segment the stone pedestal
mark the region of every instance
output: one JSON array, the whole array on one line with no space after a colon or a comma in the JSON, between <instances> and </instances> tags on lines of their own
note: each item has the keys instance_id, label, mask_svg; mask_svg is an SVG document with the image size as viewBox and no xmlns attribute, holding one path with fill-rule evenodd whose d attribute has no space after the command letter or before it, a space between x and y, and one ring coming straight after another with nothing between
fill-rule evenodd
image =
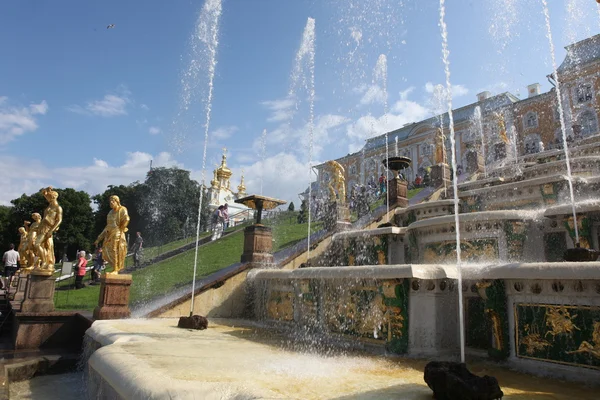
<instances>
[{"instance_id":1,"label":"stone pedestal","mask_svg":"<svg viewBox=\"0 0 600 400\"><path fill-rule=\"evenodd\" d=\"M451 187L451 170L448 164L443 163L441 164L435 165L431 167L431 178L432 186L436 187L440 187L445 185L447 187Z\"/></svg>"},{"instance_id":2,"label":"stone pedestal","mask_svg":"<svg viewBox=\"0 0 600 400\"><path fill-rule=\"evenodd\" d=\"M97 320L110 319L117 319L128 318L131 314L128 306L130 287L132 283L132 276L124 274L104 274L100 279L101 284L98 305L94 310L93 318Z\"/></svg>"},{"instance_id":3,"label":"stone pedestal","mask_svg":"<svg viewBox=\"0 0 600 400\"><path fill-rule=\"evenodd\" d=\"M350 217L350 212L349 207L345 205L341 205L336 202L331 202L328 206L326 215L324 219L325 229L335 232L339 232L348 230L351 228Z\"/></svg>"},{"instance_id":4,"label":"stone pedestal","mask_svg":"<svg viewBox=\"0 0 600 400\"><path fill-rule=\"evenodd\" d=\"M241 263L251 263L259 265L269 264L273 264L272 245L272 232L271 228L260 224L256 224L246 227L244 230L244 247L241 259Z\"/></svg>"},{"instance_id":5,"label":"stone pedestal","mask_svg":"<svg viewBox=\"0 0 600 400\"><path fill-rule=\"evenodd\" d=\"M13 301L18 302L22 302L25 298L25 294L27 285L30 275L29 273L25 274L19 274L16 287L14 289L15 290L14 295L12 298Z\"/></svg>"},{"instance_id":6,"label":"stone pedestal","mask_svg":"<svg viewBox=\"0 0 600 400\"><path fill-rule=\"evenodd\" d=\"M407 196L407 189L408 183L398 177L389 180L389 196L390 206L403 207L407 207L409 203Z\"/></svg>"},{"instance_id":7,"label":"stone pedestal","mask_svg":"<svg viewBox=\"0 0 600 400\"><path fill-rule=\"evenodd\" d=\"M477 172L484 172L484 167L483 163L484 163L483 157L478 154L477 152L473 151L469 151L466 155L466 172L470 174Z\"/></svg>"},{"instance_id":8,"label":"stone pedestal","mask_svg":"<svg viewBox=\"0 0 600 400\"><path fill-rule=\"evenodd\" d=\"M33 270L26 281L24 299L20 311L26 313L46 313L54 311L54 303L55 279L52 274L52 271L37 271Z\"/></svg>"}]
</instances>

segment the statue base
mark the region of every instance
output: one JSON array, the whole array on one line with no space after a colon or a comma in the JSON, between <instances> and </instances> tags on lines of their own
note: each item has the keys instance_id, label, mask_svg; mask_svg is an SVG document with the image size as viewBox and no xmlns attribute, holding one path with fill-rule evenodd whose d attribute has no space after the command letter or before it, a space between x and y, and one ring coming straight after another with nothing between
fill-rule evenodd
<instances>
[{"instance_id":1,"label":"statue base","mask_svg":"<svg viewBox=\"0 0 600 400\"><path fill-rule=\"evenodd\" d=\"M24 313L45 313L54 311L55 278L52 276L52 272L48 273L49 270L33 270L25 281L25 288L20 311Z\"/></svg>"},{"instance_id":2,"label":"statue base","mask_svg":"<svg viewBox=\"0 0 600 400\"><path fill-rule=\"evenodd\" d=\"M28 273L26 274L19 274L15 290L14 295L12 298L13 301L18 302L22 302L25 298L25 293L30 274Z\"/></svg>"},{"instance_id":3,"label":"statue base","mask_svg":"<svg viewBox=\"0 0 600 400\"><path fill-rule=\"evenodd\" d=\"M350 216L350 211L348 205L341 205L336 202L332 202L328 204L328 209L324 219L325 229L335 232L345 231L351 229Z\"/></svg>"},{"instance_id":4,"label":"statue base","mask_svg":"<svg viewBox=\"0 0 600 400\"><path fill-rule=\"evenodd\" d=\"M130 317L131 313L128 306L130 289L132 282L132 276L125 274L103 274L100 279L101 284L98 305L94 310L93 314L93 318L97 320L114 319L121 319Z\"/></svg>"},{"instance_id":5,"label":"statue base","mask_svg":"<svg viewBox=\"0 0 600 400\"><path fill-rule=\"evenodd\" d=\"M430 174L431 178L432 186L436 187L440 187L444 186L449 187L451 186L451 170L448 164L442 163L443 164L438 164L431 167L431 172Z\"/></svg>"},{"instance_id":6,"label":"statue base","mask_svg":"<svg viewBox=\"0 0 600 400\"><path fill-rule=\"evenodd\" d=\"M244 228L244 247L241 259L241 263L252 263L252 266L263 267L267 264L273 264L272 245L272 228L260 224L255 224Z\"/></svg>"},{"instance_id":7,"label":"statue base","mask_svg":"<svg viewBox=\"0 0 600 400\"><path fill-rule=\"evenodd\" d=\"M402 207L404 208L408 206L409 202L407 196L407 190L408 182L402 180L398 177L397 177L389 181L389 198L390 206Z\"/></svg>"}]
</instances>

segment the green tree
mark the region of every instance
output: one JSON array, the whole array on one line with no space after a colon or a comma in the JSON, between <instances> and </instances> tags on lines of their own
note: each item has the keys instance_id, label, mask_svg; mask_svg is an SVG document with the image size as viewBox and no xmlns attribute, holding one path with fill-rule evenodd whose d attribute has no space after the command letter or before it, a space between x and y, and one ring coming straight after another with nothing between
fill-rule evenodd
<instances>
[{"instance_id":1,"label":"green tree","mask_svg":"<svg viewBox=\"0 0 600 400\"><path fill-rule=\"evenodd\" d=\"M292 212L295 211L295 206L293 202L290 202L289 206L288 207L288 211Z\"/></svg>"},{"instance_id":2,"label":"green tree","mask_svg":"<svg viewBox=\"0 0 600 400\"><path fill-rule=\"evenodd\" d=\"M18 236L17 232L9 232L9 226L11 211L11 207L5 206L0 205L0 251L6 251L3 249L8 249L9 244L13 242L16 246L18 240Z\"/></svg>"},{"instance_id":3,"label":"green tree","mask_svg":"<svg viewBox=\"0 0 600 400\"><path fill-rule=\"evenodd\" d=\"M299 213L297 219L299 224L306 223L308 220L308 205L306 200L302 200Z\"/></svg>"}]
</instances>

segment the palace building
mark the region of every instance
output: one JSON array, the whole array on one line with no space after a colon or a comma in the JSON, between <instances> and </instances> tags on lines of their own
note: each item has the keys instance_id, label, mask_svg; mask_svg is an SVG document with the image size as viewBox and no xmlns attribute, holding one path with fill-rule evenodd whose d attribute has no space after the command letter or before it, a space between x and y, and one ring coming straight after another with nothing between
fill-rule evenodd
<instances>
[{"instance_id":1,"label":"palace building","mask_svg":"<svg viewBox=\"0 0 600 400\"><path fill-rule=\"evenodd\" d=\"M552 73L546 77L553 88L547 92L541 92L541 86L538 82L527 86L527 98L521 99L507 92L492 96L488 91L477 94L477 102L453 110L457 163L461 172L471 174L485 167L489 171L503 166L517 157L522 158L530 154L562 147L561 117L557 99L556 77ZM412 167L405 172L406 179L413 182L417 175L423 176L426 170L434 164L434 140L437 130L441 128L446 140L447 159L451 161L449 136L448 113L403 126L391 132L368 139L361 151L336 159L345 169L345 177L348 188L377 181L380 174L385 172L382 161L386 156L386 137L389 157L397 155L411 157ZM600 34L566 46L567 55L557 70L567 142L575 144L599 140L600 134L598 121L600 108ZM319 195L325 194L330 176L327 165L323 163L314 167L319 173L316 189Z\"/></svg>"}]
</instances>

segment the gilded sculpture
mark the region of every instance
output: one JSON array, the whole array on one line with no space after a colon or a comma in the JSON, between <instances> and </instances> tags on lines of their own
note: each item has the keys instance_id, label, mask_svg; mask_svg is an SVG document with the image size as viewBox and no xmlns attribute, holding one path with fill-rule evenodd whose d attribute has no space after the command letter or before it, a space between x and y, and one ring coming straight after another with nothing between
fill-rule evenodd
<instances>
[{"instance_id":1,"label":"gilded sculpture","mask_svg":"<svg viewBox=\"0 0 600 400\"><path fill-rule=\"evenodd\" d=\"M523 337L519 340L520 343L526 346L526 353L529 355L533 355L537 351L543 350L551 344L541 337L541 336L534 325L533 330L528 323L524 327L525 332L527 335Z\"/></svg>"},{"instance_id":2,"label":"gilded sculpture","mask_svg":"<svg viewBox=\"0 0 600 400\"><path fill-rule=\"evenodd\" d=\"M567 308L563 306L549 306L546 311L546 324L549 329L544 336L545 338L550 334L553 338L558 335L563 334L567 334L571 335L575 330L581 330L571 321L578 316L576 315L571 316Z\"/></svg>"},{"instance_id":3,"label":"gilded sculpture","mask_svg":"<svg viewBox=\"0 0 600 400\"><path fill-rule=\"evenodd\" d=\"M20 238L18 249L19 257L20 257L21 269L28 269L29 265L28 264L29 258L28 256L29 248L27 224L24 226L19 228L18 230Z\"/></svg>"},{"instance_id":4,"label":"gilded sculpture","mask_svg":"<svg viewBox=\"0 0 600 400\"><path fill-rule=\"evenodd\" d=\"M443 134L443 130L440 126L437 130L435 137L435 164L447 164L446 156L445 141L445 135Z\"/></svg>"},{"instance_id":5,"label":"gilded sculpture","mask_svg":"<svg viewBox=\"0 0 600 400\"><path fill-rule=\"evenodd\" d=\"M600 321L594 321L591 342L586 341L582 341L579 346L578 350L567 352L567 354L588 353L597 358L600 358Z\"/></svg>"},{"instance_id":6,"label":"gilded sculpture","mask_svg":"<svg viewBox=\"0 0 600 400\"><path fill-rule=\"evenodd\" d=\"M506 126L503 114L499 113L495 113L494 116L496 120L498 127L498 132L501 139L505 144L509 144L509 140L507 134Z\"/></svg>"},{"instance_id":7,"label":"gilded sculpture","mask_svg":"<svg viewBox=\"0 0 600 400\"><path fill-rule=\"evenodd\" d=\"M49 273L54 273L55 257L53 235L58 229L62 221L62 215L63 211L57 201L59 194L51 186L41 190L44 197L48 202L48 205L44 211L43 216L39 224L35 226L35 236L29 240L34 255L36 259L34 270ZM30 231L34 230L35 223L31 226Z\"/></svg>"},{"instance_id":8,"label":"gilded sculpture","mask_svg":"<svg viewBox=\"0 0 600 400\"><path fill-rule=\"evenodd\" d=\"M110 204L111 210L107 216L107 222L106 226L93 244L97 245L102 241L103 257L113 267L113 271L107 274L116 275L124 268L127 251L127 243L125 235L130 219L128 213L127 208L121 205L119 197L115 195L110 197Z\"/></svg>"},{"instance_id":9,"label":"gilded sculpture","mask_svg":"<svg viewBox=\"0 0 600 400\"><path fill-rule=\"evenodd\" d=\"M344 170L343 166L334 160L331 160L326 163L330 168L332 173L332 177L328 185L329 192L330 196L330 201L334 202L338 201L341 205L345 204L346 196ZM337 198L336 195L336 190L337 192Z\"/></svg>"},{"instance_id":10,"label":"gilded sculpture","mask_svg":"<svg viewBox=\"0 0 600 400\"><path fill-rule=\"evenodd\" d=\"M504 348L501 320L499 314L494 310L488 308L485 311L486 314L488 314L492 324L493 348L501 352Z\"/></svg>"}]
</instances>

